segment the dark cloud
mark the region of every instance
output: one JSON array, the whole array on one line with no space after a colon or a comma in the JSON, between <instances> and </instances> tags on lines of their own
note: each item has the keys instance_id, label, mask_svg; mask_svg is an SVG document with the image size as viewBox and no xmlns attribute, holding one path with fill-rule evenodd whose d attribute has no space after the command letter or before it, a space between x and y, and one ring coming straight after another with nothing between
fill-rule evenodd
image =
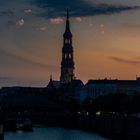
<instances>
[{"instance_id":1,"label":"dark cloud","mask_svg":"<svg viewBox=\"0 0 140 140\"><path fill-rule=\"evenodd\" d=\"M123 23L120 25L124 28L133 29L140 29L140 24L138 23Z\"/></svg>"},{"instance_id":2,"label":"dark cloud","mask_svg":"<svg viewBox=\"0 0 140 140\"><path fill-rule=\"evenodd\" d=\"M1 81L5 80L3 81L8 80L14 79L12 77L8 77L0 76L0 81Z\"/></svg>"},{"instance_id":3,"label":"dark cloud","mask_svg":"<svg viewBox=\"0 0 140 140\"><path fill-rule=\"evenodd\" d=\"M108 58L110 58L111 59L118 62L127 64L136 65L140 65L140 60L131 60L118 57L112 56Z\"/></svg>"},{"instance_id":4,"label":"dark cloud","mask_svg":"<svg viewBox=\"0 0 140 140\"><path fill-rule=\"evenodd\" d=\"M0 76L0 87L3 85L5 85L12 82L13 83L17 83L18 81L16 78L8 76Z\"/></svg>"},{"instance_id":5,"label":"dark cloud","mask_svg":"<svg viewBox=\"0 0 140 140\"><path fill-rule=\"evenodd\" d=\"M63 0L34 0L32 3L39 7L43 9L44 11L38 14L38 15L46 18L50 17L63 16L65 15L65 9L68 8L71 10L71 16L89 16L105 14L109 14L118 13L123 11L136 9L140 7L134 6L120 6L105 4L92 4L86 1L80 0L69 0L71 1Z\"/></svg>"}]
</instances>

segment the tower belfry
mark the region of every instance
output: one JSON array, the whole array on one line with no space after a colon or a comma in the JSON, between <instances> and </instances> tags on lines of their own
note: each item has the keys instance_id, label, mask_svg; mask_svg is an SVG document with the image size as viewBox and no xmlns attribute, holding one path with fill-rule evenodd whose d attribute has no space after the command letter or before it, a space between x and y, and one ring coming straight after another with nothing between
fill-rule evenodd
<instances>
[{"instance_id":1,"label":"tower belfry","mask_svg":"<svg viewBox=\"0 0 140 140\"><path fill-rule=\"evenodd\" d=\"M65 31L63 35L63 41L62 56L61 67L61 71L60 82L66 84L71 83L75 76L74 75L74 66L73 53L72 38L72 34L70 30L69 12L68 8L67 11L66 26Z\"/></svg>"}]
</instances>

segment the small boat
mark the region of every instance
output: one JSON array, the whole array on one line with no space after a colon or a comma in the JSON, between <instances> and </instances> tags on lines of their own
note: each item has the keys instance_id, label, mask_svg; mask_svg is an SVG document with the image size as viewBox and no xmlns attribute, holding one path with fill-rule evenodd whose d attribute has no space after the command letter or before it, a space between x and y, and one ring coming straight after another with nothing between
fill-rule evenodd
<instances>
[{"instance_id":1,"label":"small boat","mask_svg":"<svg viewBox=\"0 0 140 140\"><path fill-rule=\"evenodd\" d=\"M32 131L32 123L30 119L28 118L27 117L24 121L23 130L26 131Z\"/></svg>"},{"instance_id":2,"label":"small boat","mask_svg":"<svg viewBox=\"0 0 140 140\"><path fill-rule=\"evenodd\" d=\"M30 119L28 118L27 118L23 121L21 121L16 124L16 130L19 131L19 130L24 131L32 131L33 130L32 127L32 123Z\"/></svg>"}]
</instances>

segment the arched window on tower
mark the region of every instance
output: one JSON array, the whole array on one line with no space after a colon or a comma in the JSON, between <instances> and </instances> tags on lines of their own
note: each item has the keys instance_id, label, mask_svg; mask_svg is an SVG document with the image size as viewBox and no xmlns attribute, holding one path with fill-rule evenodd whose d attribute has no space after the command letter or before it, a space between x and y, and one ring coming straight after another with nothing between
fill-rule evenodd
<instances>
[{"instance_id":1,"label":"arched window on tower","mask_svg":"<svg viewBox=\"0 0 140 140\"><path fill-rule=\"evenodd\" d=\"M68 40L66 38L65 42L67 45Z\"/></svg>"},{"instance_id":2,"label":"arched window on tower","mask_svg":"<svg viewBox=\"0 0 140 140\"><path fill-rule=\"evenodd\" d=\"M70 44L71 42L71 40L70 39L66 39L65 42L66 44Z\"/></svg>"},{"instance_id":3,"label":"arched window on tower","mask_svg":"<svg viewBox=\"0 0 140 140\"><path fill-rule=\"evenodd\" d=\"M70 55L69 53L69 59L73 58L72 57L71 53Z\"/></svg>"}]
</instances>

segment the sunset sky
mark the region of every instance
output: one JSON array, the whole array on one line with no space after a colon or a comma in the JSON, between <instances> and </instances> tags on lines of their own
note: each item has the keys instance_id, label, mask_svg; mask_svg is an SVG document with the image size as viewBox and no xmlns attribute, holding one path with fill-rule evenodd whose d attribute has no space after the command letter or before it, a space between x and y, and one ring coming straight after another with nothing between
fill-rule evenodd
<instances>
[{"instance_id":1,"label":"sunset sky","mask_svg":"<svg viewBox=\"0 0 140 140\"><path fill-rule=\"evenodd\" d=\"M63 43L63 35L65 28L65 23L66 9L69 8L70 12L70 17L71 31L73 35L74 58L75 64L75 74L77 78L82 80L85 84L90 79L101 79L105 77L115 79L135 79L136 75L140 77L140 0L69 0L71 1L63 0L0 0L0 87L5 86L46 86L49 80L50 75L53 75L53 79L59 80L60 74L61 51Z\"/></svg>"}]
</instances>

